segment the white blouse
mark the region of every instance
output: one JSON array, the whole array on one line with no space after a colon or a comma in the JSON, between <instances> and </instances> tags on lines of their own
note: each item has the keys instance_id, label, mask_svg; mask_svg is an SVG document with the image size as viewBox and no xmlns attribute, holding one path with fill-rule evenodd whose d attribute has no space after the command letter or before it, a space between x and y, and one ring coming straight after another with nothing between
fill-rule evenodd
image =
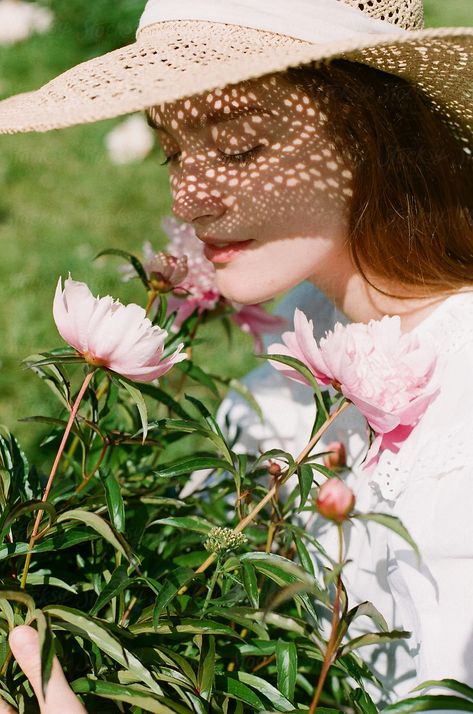
<instances>
[{"instance_id":1,"label":"white blouse","mask_svg":"<svg viewBox=\"0 0 473 714\"><path fill-rule=\"evenodd\" d=\"M411 631L410 639L383 646L371 646L358 651L377 673L391 695L387 700L395 701L423 680L449 677L473 684L473 293L458 293L443 301L415 330L420 336L427 332L435 340L439 355L440 392L397 454L384 452L375 471L368 478L359 466L366 452L366 424L354 407L347 410L326 435L321 447L334 439L345 441L351 471L347 481L356 493L358 511L390 513L400 518L418 545L422 557L419 564L412 549L395 534L376 524L356 521L347 525L346 532L349 562L344 573L351 606L368 599L382 612L390 627ZM221 407L222 422L227 412L242 430L240 448L253 452L278 447L295 454L307 443L313 418L312 398L309 390L265 364L245 379L268 419L263 425L248 405L236 394L229 395ZM283 301L278 311L291 321L296 305L314 320L317 338L343 318L322 295L309 285L299 288ZM329 551L336 553L336 529L322 519L315 519L314 531ZM196 474L187 491L193 490L205 476ZM366 629L372 631L373 625L366 621Z\"/></svg>"}]
</instances>

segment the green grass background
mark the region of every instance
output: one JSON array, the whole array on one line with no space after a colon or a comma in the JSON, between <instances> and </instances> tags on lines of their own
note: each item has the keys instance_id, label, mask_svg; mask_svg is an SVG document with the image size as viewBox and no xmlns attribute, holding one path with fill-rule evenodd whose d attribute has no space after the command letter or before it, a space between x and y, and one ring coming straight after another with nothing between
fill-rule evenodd
<instances>
[{"instance_id":1,"label":"green grass background","mask_svg":"<svg viewBox=\"0 0 473 714\"><path fill-rule=\"evenodd\" d=\"M125 300L142 298L137 284L121 284L116 269L118 259L110 258L91 262L97 252L109 246L137 252L145 239L151 240L158 246L164 243L159 220L171 210L165 169L160 166L157 149L142 163L117 167L108 162L103 137L119 120L113 120L51 133L0 137L0 421L16 432L29 448L39 439L38 428L16 423L18 417L40 413L54 413L55 408L47 388L21 367L21 360L32 352L50 349L61 344L52 319L51 304L57 277L71 272L75 278L88 282L95 292L115 294ZM0 47L0 97L36 88L70 66L133 40L135 28L145 0L44 0L55 11L56 21L52 30L11 47ZM207 363L231 374L242 374L252 366L251 341L242 335L232 350L227 350L224 334L215 335L213 326L212 339L205 346ZM426 0L426 25L473 25L473 0Z\"/></svg>"}]
</instances>

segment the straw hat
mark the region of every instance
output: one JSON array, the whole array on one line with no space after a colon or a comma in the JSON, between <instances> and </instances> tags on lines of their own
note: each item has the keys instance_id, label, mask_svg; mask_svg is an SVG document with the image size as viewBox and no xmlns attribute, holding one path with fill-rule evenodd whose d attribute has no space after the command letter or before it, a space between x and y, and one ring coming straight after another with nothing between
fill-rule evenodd
<instances>
[{"instance_id":1,"label":"straw hat","mask_svg":"<svg viewBox=\"0 0 473 714\"><path fill-rule=\"evenodd\" d=\"M0 133L43 131L119 116L302 64L337 58L360 62L406 79L416 84L450 127L471 156L473 149L473 27L423 29L423 0L147 0L135 43L73 67L38 90L11 97L0 102Z\"/></svg>"}]
</instances>

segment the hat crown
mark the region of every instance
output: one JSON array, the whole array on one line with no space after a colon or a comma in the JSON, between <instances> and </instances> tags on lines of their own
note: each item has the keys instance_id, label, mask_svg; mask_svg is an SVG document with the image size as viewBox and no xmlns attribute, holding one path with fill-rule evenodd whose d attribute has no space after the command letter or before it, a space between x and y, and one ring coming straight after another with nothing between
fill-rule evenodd
<instances>
[{"instance_id":1,"label":"hat crown","mask_svg":"<svg viewBox=\"0 0 473 714\"><path fill-rule=\"evenodd\" d=\"M382 20L398 26L406 30L416 30L424 28L424 15L423 0L340 0L338 1L357 8L375 19Z\"/></svg>"}]
</instances>

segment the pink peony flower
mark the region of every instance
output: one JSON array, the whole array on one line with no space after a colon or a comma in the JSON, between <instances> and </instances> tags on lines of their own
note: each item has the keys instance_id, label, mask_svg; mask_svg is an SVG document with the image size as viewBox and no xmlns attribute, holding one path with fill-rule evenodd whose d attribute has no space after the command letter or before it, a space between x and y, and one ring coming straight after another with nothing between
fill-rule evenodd
<instances>
[{"instance_id":1,"label":"pink peony flower","mask_svg":"<svg viewBox=\"0 0 473 714\"><path fill-rule=\"evenodd\" d=\"M328 452L324 457L324 465L331 470L342 469L347 465L346 456L346 450L344 444L338 440L330 443L325 447L325 451Z\"/></svg>"},{"instance_id":2,"label":"pink peony flower","mask_svg":"<svg viewBox=\"0 0 473 714\"><path fill-rule=\"evenodd\" d=\"M331 384L356 406L365 417L376 435L368 453L366 467L376 462L380 450L388 449L394 452L398 451L401 444L409 435L439 391L434 381L437 357L433 344L425 339L421 344L415 333L402 334L400 316L386 316L379 321L372 320L367 324L355 323L344 326L339 323L320 342L319 347L313 335L313 325L300 310L296 310L294 320L295 331L283 333L284 344L272 344L269 353L287 355L297 358L307 366L321 385ZM290 378L305 383L305 378L295 370L280 363L271 363Z\"/></svg>"},{"instance_id":3,"label":"pink peony flower","mask_svg":"<svg viewBox=\"0 0 473 714\"><path fill-rule=\"evenodd\" d=\"M320 488L316 502L316 507L319 513L328 519L341 523L347 519L355 504L355 496L351 489L342 481L338 478L329 478Z\"/></svg>"},{"instance_id":4,"label":"pink peony flower","mask_svg":"<svg viewBox=\"0 0 473 714\"><path fill-rule=\"evenodd\" d=\"M65 341L77 350L89 364L107 368L131 380L142 382L149 382L163 375L176 363L186 359L186 355L181 353L182 345L169 357L163 358L163 353L167 332L152 324L146 316L143 308L133 303L125 305L109 296L95 298L85 283L74 281L70 277L65 280L63 291L61 278L59 278L53 304L53 315L59 332Z\"/></svg>"}]
</instances>

